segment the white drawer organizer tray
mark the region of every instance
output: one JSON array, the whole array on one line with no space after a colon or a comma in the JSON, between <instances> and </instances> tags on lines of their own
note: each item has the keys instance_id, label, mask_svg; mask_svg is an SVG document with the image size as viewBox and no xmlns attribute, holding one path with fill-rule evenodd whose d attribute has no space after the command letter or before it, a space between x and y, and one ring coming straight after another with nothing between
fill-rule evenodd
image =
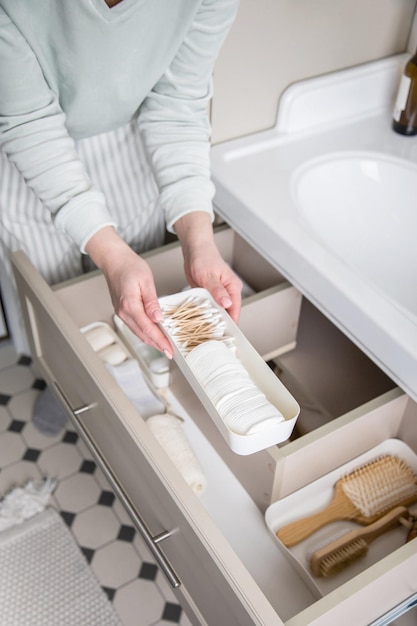
<instances>
[{"instance_id":1,"label":"white drawer organizer tray","mask_svg":"<svg viewBox=\"0 0 417 626\"><path fill-rule=\"evenodd\" d=\"M332 577L317 577L313 575L309 564L312 553L336 539L361 526L352 521L343 520L330 523L316 531L307 538L290 547L286 547L276 534L279 529L291 522L319 511L329 504L333 496L334 486L339 479L355 469L384 455L393 455L403 460L417 475L417 455L408 445L399 439L390 438L341 466L293 493L270 505L265 513L266 524L279 548L313 592L319 598L326 595L404 545L408 530L400 524L395 528L391 528L370 545L367 553L361 558L352 562ZM415 513L417 507L414 505L409 508Z\"/></svg>"},{"instance_id":2,"label":"white drawer organizer tray","mask_svg":"<svg viewBox=\"0 0 417 626\"><path fill-rule=\"evenodd\" d=\"M197 378L171 333L165 320L161 325L163 330L171 341L174 351L174 359L200 400L227 443L234 452L241 455L248 455L267 448L287 440L290 436L295 425L300 409L299 405L293 397L272 371L226 312L216 304L208 291L204 289L196 288L159 299L162 309L177 307L193 297L197 301L207 301L218 314L225 335L231 339L237 357L248 373L251 380L273 406L282 414L283 420L261 429L257 432L243 435L232 431L225 423L206 391Z\"/></svg>"}]
</instances>

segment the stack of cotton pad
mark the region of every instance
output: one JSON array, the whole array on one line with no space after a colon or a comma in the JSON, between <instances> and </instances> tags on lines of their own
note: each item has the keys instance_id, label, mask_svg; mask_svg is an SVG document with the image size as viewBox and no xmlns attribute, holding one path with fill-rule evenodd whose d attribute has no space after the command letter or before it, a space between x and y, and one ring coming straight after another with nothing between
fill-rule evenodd
<instances>
[{"instance_id":1,"label":"stack of cotton pad","mask_svg":"<svg viewBox=\"0 0 417 626\"><path fill-rule=\"evenodd\" d=\"M244 366L234 352L221 341L211 340L201 344L188 353L185 358L188 365L204 389L224 423L232 432L242 435L248 435L256 433L284 421L284 417L278 409L268 401L266 397L253 382Z\"/></svg>"}]
</instances>

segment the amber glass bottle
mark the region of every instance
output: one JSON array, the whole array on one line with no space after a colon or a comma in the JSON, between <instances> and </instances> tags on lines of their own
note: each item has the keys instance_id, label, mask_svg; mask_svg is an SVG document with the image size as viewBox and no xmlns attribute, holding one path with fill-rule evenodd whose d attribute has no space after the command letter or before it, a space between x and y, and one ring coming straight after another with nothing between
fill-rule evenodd
<instances>
[{"instance_id":1,"label":"amber glass bottle","mask_svg":"<svg viewBox=\"0 0 417 626\"><path fill-rule=\"evenodd\" d=\"M397 96L394 110L392 126L395 131L404 135L417 135L417 50L413 57L406 64L401 80Z\"/></svg>"}]
</instances>

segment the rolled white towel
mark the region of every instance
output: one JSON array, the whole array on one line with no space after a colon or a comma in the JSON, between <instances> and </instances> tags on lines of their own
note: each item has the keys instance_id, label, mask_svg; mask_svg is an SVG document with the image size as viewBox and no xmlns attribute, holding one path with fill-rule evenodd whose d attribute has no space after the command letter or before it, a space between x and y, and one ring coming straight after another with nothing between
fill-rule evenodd
<instances>
[{"instance_id":1,"label":"rolled white towel","mask_svg":"<svg viewBox=\"0 0 417 626\"><path fill-rule=\"evenodd\" d=\"M173 462L187 483L197 495L201 495L204 491L207 485L207 480L200 463L196 457L193 451L183 428L182 420L174 415L166 413L152 416L145 421L155 437L159 442Z\"/></svg>"},{"instance_id":2,"label":"rolled white towel","mask_svg":"<svg viewBox=\"0 0 417 626\"><path fill-rule=\"evenodd\" d=\"M108 328L103 324L97 324L99 325L83 330L84 335L94 351L98 352L99 351L114 343L114 337L112 333L110 328Z\"/></svg>"}]
</instances>

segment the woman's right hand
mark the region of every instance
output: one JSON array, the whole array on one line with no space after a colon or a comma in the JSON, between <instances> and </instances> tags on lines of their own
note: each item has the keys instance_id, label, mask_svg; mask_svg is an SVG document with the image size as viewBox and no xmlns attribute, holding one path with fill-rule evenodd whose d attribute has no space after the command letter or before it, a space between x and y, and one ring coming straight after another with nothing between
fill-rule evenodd
<instances>
[{"instance_id":1,"label":"woman's right hand","mask_svg":"<svg viewBox=\"0 0 417 626\"><path fill-rule=\"evenodd\" d=\"M162 321L163 315L159 304L153 277L151 270L148 264L127 245L111 226L103 228L90 238L85 247L88 254L93 261L104 273L115 312L136 336L147 344L162 352L171 359L173 355L172 347L168 339L159 328L158 323Z\"/></svg>"}]
</instances>

